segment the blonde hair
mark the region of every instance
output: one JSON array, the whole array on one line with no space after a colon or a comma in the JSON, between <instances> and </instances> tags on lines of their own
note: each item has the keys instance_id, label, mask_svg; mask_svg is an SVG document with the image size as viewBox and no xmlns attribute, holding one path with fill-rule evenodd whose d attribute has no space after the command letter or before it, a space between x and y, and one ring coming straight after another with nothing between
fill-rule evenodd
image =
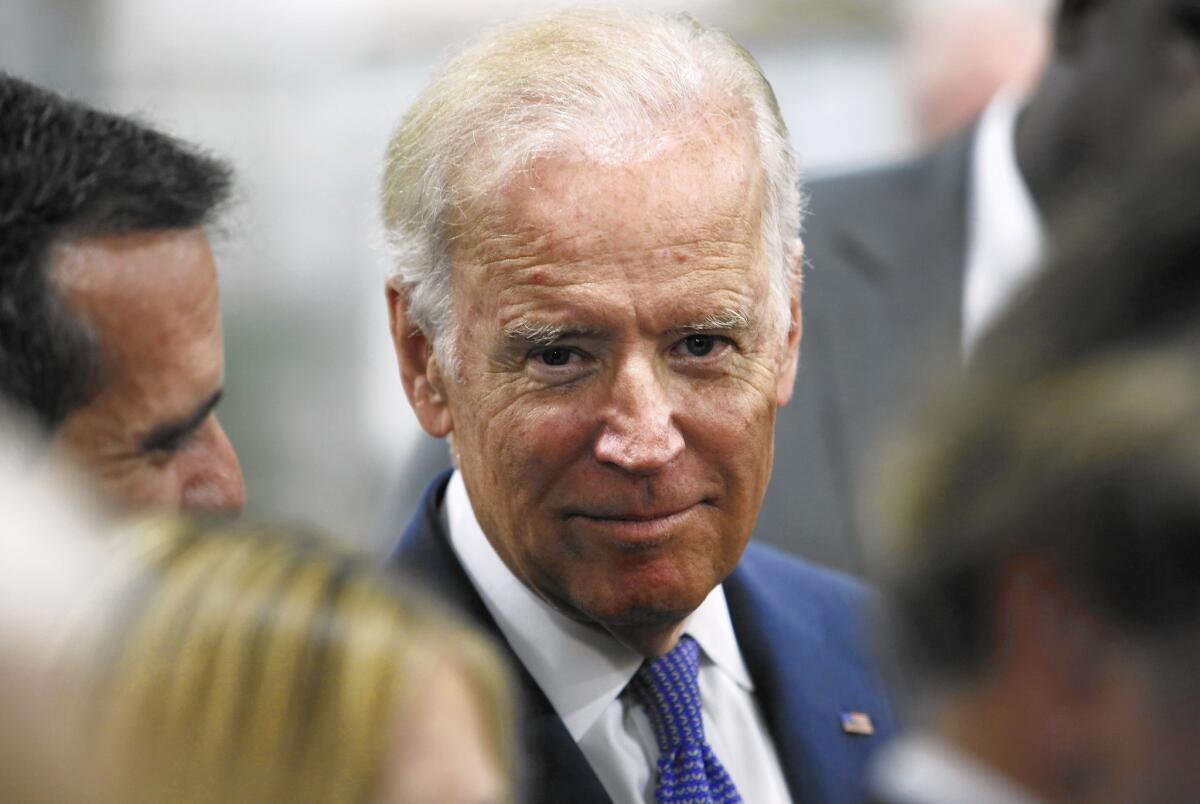
<instances>
[{"instance_id":1,"label":"blonde hair","mask_svg":"<svg viewBox=\"0 0 1200 804\"><path fill-rule=\"evenodd\" d=\"M604 9L575 9L558 11L490 31L446 65L403 117L388 146L382 185L382 211L394 259L394 279L404 288L413 320L432 341L439 361L456 375L455 332L450 255L456 216L537 158L571 151L601 162L635 160L655 151L672 127L710 115L736 117L748 110L758 160L764 173L763 250L772 268L772 294L778 310L786 313L795 279L792 254L802 219L799 171L774 94L755 59L728 36L687 16Z\"/></svg>"},{"instance_id":2,"label":"blonde hair","mask_svg":"<svg viewBox=\"0 0 1200 804\"><path fill-rule=\"evenodd\" d=\"M236 528L209 531L183 521L159 521L132 534L136 555L130 575L121 588L109 653L94 681L92 721L110 755L120 801L193 802L365 802L377 795L387 752L398 720L435 667L447 660L462 671L478 701L499 768L511 768L508 681L490 645L356 557L294 533Z\"/></svg>"}]
</instances>

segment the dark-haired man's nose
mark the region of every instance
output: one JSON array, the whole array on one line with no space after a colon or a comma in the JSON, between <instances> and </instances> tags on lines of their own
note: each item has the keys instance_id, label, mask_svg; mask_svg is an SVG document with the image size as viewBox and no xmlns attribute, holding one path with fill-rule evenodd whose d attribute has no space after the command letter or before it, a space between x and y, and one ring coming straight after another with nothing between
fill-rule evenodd
<instances>
[{"instance_id":1,"label":"dark-haired man's nose","mask_svg":"<svg viewBox=\"0 0 1200 804\"><path fill-rule=\"evenodd\" d=\"M203 426L196 439L195 443L189 446L186 466L181 467L184 476L181 492L181 509L191 513L240 513L245 506L245 493L243 476L237 455L227 435L213 415Z\"/></svg>"}]
</instances>

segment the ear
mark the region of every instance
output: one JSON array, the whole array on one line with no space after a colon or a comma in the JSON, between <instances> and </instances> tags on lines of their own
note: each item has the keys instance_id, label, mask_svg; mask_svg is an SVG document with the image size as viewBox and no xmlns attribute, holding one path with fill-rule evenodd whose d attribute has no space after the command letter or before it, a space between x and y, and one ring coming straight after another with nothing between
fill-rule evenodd
<instances>
[{"instance_id":1,"label":"ear","mask_svg":"<svg viewBox=\"0 0 1200 804\"><path fill-rule=\"evenodd\" d=\"M453 421L447 402L443 378L429 338L411 319L408 308L408 295L398 280L389 280L386 289L390 328L403 386L409 401L422 427L431 435L438 438L446 437L453 429Z\"/></svg>"},{"instance_id":2,"label":"ear","mask_svg":"<svg viewBox=\"0 0 1200 804\"><path fill-rule=\"evenodd\" d=\"M777 374L776 403L780 406L786 405L792 397L797 369L803 325L801 303L803 258L804 254L803 244L798 237L794 243L789 259L789 274L794 278L789 289L789 324L786 339L785 349Z\"/></svg>"}]
</instances>

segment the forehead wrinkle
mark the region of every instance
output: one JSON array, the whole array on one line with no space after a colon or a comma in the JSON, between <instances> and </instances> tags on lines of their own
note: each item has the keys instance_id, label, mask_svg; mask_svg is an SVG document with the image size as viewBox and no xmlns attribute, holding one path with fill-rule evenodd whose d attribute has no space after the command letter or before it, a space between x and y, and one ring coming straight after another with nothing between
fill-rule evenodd
<instances>
[{"instance_id":1,"label":"forehead wrinkle","mask_svg":"<svg viewBox=\"0 0 1200 804\"><path fill-rule=\"evenodd\" d=\"M688 221L689 213L683 210L661 220L656 228L651 220L626 221L624 227L633 227L636 238L641 241L630 245L623 229L614 230L603 217L598 225L585 218L579 218L565 227L559 222L539 228L538 244L543 254L552 255L563 264L600 261L604 259L623 260L643 254L667 250L680 252L685 258L698 259L727 257L746 250L747 240L753 245L756 238L745 236L757 228L757 217L738 214L737 210L731 209L709 215L705 222ZM683 221L687 228L682 232L676 227Z\"/></svg>"},{"instance_id":2,"label":"forehead wrinkle","mask_svg":"<svg viewBox=\"0 0 1200 804\"><path fill-rule=\"evenodd\" d=\"M644 244L624 245L625 239L604 230L583 225L570 227L524 224L510 228L498 228L491 224L481 223L475 227L474 237L466 236L460 238L456 262L471 263L485 267L537 268L540 262L550 265L567 265L599 261L605 258L623 258L649 252L674 250L694 259L727 256L758 244L742 242L740 229L753 227L755 222L748 222L731 211L720 218L733 224L727 232L710 231L686 233L684 237L657 239ZM709 225L705 229L725 228Z\"/></svg>"},{"instance_id":3,"label":"forehead wrinkle","mask_svg":"<svg viewBox=\"0 0 1200 804\"><path fill-rule=\"evenodd\" d=\"M562 215L562 202L569 199L579 213L592 210L605 220L604 230L625 219L622 210L634 206L660 219L668 230L673 223L705 221L709 230L696 239L720 239L729 222L738 230L727 234L739 240L746 225L758 227L764 180L752 152L710 145L692 153L682 166L677 164L647 175L642 172L643 165L605 165L586 158L558 157L543 159L536 168L510 175L495 191L479 199L459 217L458 226L479 233L518 235L527 241L551 236L556 242L542 245L568 246L573 239L586 238L593 232L590 216L579 214L569 223ZM660 186L672 183L677 173L696 169L698 161L705 167L708 192L704 192L704 215L696 216L691 198L659 193ZM595 174L619 189L622 199L615 199L611 192L596 194L579 178ZM635 221L640 228L648 224L645 214ZM746 206L751 207L750 221L745 214Z\"/></svg>"},{"instance_id":4,"label":"forehead wrinkle","mask_svg":"<svg viewBox=\"0 0 1200 804\"><path fill-rule=\"evenodd\" d=\"M497 280L505 283L504 292L531 286L543 288L602 286L620 283L634 285L647 282L658 283L653 274L638 278L629 271L647 256L650 263L662 258L662 252L672 253L678 261L689 264L689 274L682 278L690 281L740 268L744 262L758 258L754 242L748 245L733 241L691 240L589 252L564 253L560 251L523 254L493 254L486 260L462 267L480 269L484 283Z\"/></svg>"}]
</instances>

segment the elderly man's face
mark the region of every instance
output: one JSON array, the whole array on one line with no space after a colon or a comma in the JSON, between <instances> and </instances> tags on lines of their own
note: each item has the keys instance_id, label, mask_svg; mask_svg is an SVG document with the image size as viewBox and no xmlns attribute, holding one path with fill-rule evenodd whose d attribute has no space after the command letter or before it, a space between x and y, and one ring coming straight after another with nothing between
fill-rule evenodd
<instances>
[{"instance_id":1,"label":"elderly man's face","mask_svg":"<svg viewBox=\"0 0 1200 804\"><path fill-rule=\"evenodd\" d=\"M425 404L415 397L422 422L437 435L453 431L456 454L479 522L504 561L525 584L570 615L600 624L617 635L679 623L736 567L751 532L770 472L775 409L790 397L799 332L797 304L779 310L769 301L770 265L760 246L763 180L751 147L729 126L715 125L638 162L614 165L562 158L541 161L534 172L511 181L473 219L454 256L460 378L435 368Z\"/></svg>"}]
</instances>

